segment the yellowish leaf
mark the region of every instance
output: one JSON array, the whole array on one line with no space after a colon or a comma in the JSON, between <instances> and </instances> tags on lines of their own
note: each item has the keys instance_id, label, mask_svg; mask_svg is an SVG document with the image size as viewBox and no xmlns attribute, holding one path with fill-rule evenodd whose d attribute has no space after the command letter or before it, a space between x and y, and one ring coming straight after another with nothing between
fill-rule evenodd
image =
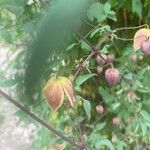
<instances>
[{"instance_id":1,"label":"yellowish leaf","mask_svg":"<svg viewBox=\"0 0 150 150\"><path fill-rule=\"evenodd\" d=\"M67 78L63 77L61 80L61 83L64 91L67 97L67 98L69 101L72 107L74 105L75 99L73 91L73 89L71 81Z\"/></svg>"},{"instance_id":2,"label":"yellowish leaf","mask_svg":"<svg viewBox=\"0 0 150 150\"><path fill-rule=\"evenodd\" d=\"M62 105L64 97L64 94L63 89L60 82L59 83L59 79L55 78L54 80L53 78L49 80L45 88L44 89L44 93L46 98L49 105L52 109L54 112Z\"/></svg>"},{"instance_id":3,"label":"yellowish leaf","mask_svg":"<svg viewBox=\"0 0 150 150\"><path fill-rule=\"evenodd\" d=\"M52 109L54 112L62 105L64 98L64 94L65 94L71 105L72 106L74 105L75 101L75 99L73 89L72 83L68 78L61 76L59 77L52 77L47 83L43 91L44 91L45 96L49 105Z\"/></svg>"}]
</instances>

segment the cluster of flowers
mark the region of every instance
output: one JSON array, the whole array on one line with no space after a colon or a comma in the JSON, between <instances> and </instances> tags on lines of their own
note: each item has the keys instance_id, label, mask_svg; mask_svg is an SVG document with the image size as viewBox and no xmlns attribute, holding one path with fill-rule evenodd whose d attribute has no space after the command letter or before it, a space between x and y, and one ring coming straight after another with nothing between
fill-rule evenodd
<instances>
[{"instance_id":1,"label":"cluster of flowers","mask_svg":"<svg viewBox=\"0 0 150 150\"><path fill-rule=\"evenodd\" d=\"M44 89L44 93L48 103L52 109L54 111L55 111L62 105L64 98L65 95L68 100L69 100L71 106L73 106L75 102L75 99L73 89L72 82L69 78L61 76L57 77L52 77L47 83ZM115 58L114 54L106 54L108 55L102 54L98 54L97 53L96 60L98 64L97 69L97 73L100 74L103 72L103 68L106 66L112 66L108 68L107 68L104 73L105 77L106 80L109 85L109 86L113 86L119 82L120 78L120 74L119 70L113 67L113 62ZM134 37L134 44L133 46L135 50L141 49L141 50L144 54L145 55L150 55L150 29L145 29L145 28L137 31ZM103 106L100 105L96 107L96 111L99 113L103 113L104 111L104 110ZM132 62L136 62L137 57L136 55L132 55L130 58ZM117 122L119 122L114 119L114 124Z\"/></svg>"}]
</instances>

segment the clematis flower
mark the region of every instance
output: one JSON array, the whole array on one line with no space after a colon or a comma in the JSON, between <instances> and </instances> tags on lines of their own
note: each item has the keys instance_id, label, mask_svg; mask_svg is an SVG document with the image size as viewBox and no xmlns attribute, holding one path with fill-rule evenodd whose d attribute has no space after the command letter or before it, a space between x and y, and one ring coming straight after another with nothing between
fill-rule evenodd
<instances>
[{"instance_id":1,"label":"clematis flower","mask_svg":"<svg viewBox=\"0 0 150 150\"><path fill-rule=\"evenodd\" d=\"M141 45L143 42L143 41L147 40L150 36L150 29L144 28L143 28L139 30L135 33L134 38L134 46L133 44L134 50L138 50L141 46Z\"/></svg>"},{"instance_id":2,"label":"clematis flower","mask_svg":"<svg viewBox=\"0 0 150 150\"><path fill-rule=\"evenodd\" d=\"M106 80L109 84L111 86L115 85L119 80L120 76L120 74L118 70L119 69L112 68L110 68L105 71L105 76Z\"/></svg>"},{"instance_id":3,"label":"clematis flower","mask_svg":"<svg viewBox=\"0 0 150 150\"><path fill-rule=\"evenodd\" d=\"M66 96L66 97L69 101L71 106L73 106L75 102L75 99L73 91L72 83L68 78L61 76L59 77L52 77L47 83L44 89L44 94L49 105L53 111L57 111L58 109L62 104L65 96Z\"/></svg>"}]
</instances>

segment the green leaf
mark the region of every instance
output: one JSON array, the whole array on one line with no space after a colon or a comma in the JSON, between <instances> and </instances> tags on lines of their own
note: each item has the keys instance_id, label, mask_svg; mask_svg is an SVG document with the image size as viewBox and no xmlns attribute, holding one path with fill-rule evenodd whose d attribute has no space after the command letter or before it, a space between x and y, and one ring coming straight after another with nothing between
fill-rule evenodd
<instances>
[{"instance_id":1,"label":"green leaf","mask_svg":"<svg viewBox=\"0 0 150 150\"><path fill-rule=\"evenodd\" d=\"M141 79L143 79L142 82L143 85L149 87L150 90L150 84L149 80L150 74L150 70L146 70L146 68L143 73L142 71L141 75L140 73L138 77Z\"/></svg>"},{"instance_id":2,"label":"green leaf","mask_svg":"<svg viewBox=\"0 0 150 150\"><path fill-rule=\"evenodd\" d=\"M145 136L147 131L147 127L145 123L141 121L140 122L142 133L142 135Z\"/></svg>"},{"instance_id":3,"label":"green leaf","mask_svg":"<svg viewBox=\"0 0 150 150\"><path fill-rule=\"evenodd\" d=\"M127 73L129 74L125 74L124 77L125 79L129 81L133 81L134 80L133 75L132 73Z\"/></svg>"},{"instance_id":4,"label":"green leaf","mask_svg":"<svg viewBox=\"0 0 150 150\"><path fill-rule=\"evenodd\" d=\"M30 117L28 117L26 113L20 110L19 110L13 114L21 119L20 120L24 121L26 123L34 123L32 124L38 125L37 121Z\"/></svg>"},{"instance_id":5,"label":"green leaf","mask_svg":"<svg viewBox=\"0 0 150 150\"><path fill-rule=\"evenodd\" d=\"M112 102L115 98L115 97L108 92L109 91L107 87L107 89L102 88L104 87L99 87L98 89L100 94L105 102L108 103Z\"/></svg>"},{"instance_id":6,"label":"green leaf","mask_svg":"<svg viewBox=\"0 0 150 150\"><path fill-rule=\"evenodd\" d=\"M9 0L5 1L4 5L7 9L11 11L17 15L20 15L24 10L24 4L23 0Z\"/></svg>"},{"instance_id":7,"label":"green leaf","mask_svg":"<svg viewBox=\"0 0 150 150\"><path fill-rule=\"evenodd\" d=\"M74 43L70 45L66 48L66 51L70 50L77 44L75 43Z\"/></svg>"},{"instance_id":8,"label":"green leaf","mask_svg":"<svg viewBox=\"0 0 150 150\"><path fill-rule=\"evenodd\" d=\"M79 87L81 85L86 81L92 77L97 75L93 73L91 74L81 75L77 77L76 82L76 86Z\"/></svg>"},{"instance_id":9,"label":"green leaf","mask_svg":"<svg viewBox=\"0 0 150 150\"><path fill-rule=\"evenodd\" d=\"M142 17L142 5L141 0L132 0L132 10L133 14L134 12L140 17Z\"/></svg>"},{"instance_id":10,"label":"green leaf","mask_svg":"<svg viewBox=\"0 0 150 150\"><path fill-rule=\"evenodd\" d=\"M102 122L104 123L100 123L96 125L95 129L98 131L102 130L106 125L106 122Z\"/></svg>"},{"instance_id":11,"label":"green leaf","mask_svg":"<svg viewBox=\"0 0 150 150\"><path fill-rule=\"evenodd\" d=\"M111 29L109 25L105 25L102 27L102 31L106 32L111 31Z\"/></svg>"},{"instance_id":12,"label":"green leaf","mask_svg":"<svg viewBox=\"0 0 150 150\"><path fill-rule=\"evenodd\" d=\"M87 12L87 17L88 15L89 20L94 21L94 19L97 19L97 22L100 22L105 20L107 15L106 14L103 8L104 8L104 5L102 3L98 2L94 3L93 3Z\"/></svg>"},{"instance_id":13,"label":"green leaf","mask_svg":"<svg viewBox=\"0 0 150 150\"><path fill-rule=\"evenodd\" d=\"M11 43L11 37L10 33L6 30L5 29L0 32L0 36L8 43Z\"/></svg>"},{"instance_id":14,"label":"green leaf","mask_svg":"<svg viewBox=\"0 0 150 150\"><path fill-rule=\"evenodd\" d=\"M104 4L104 10L106 14L108 14L111 8L110 2L109 4L108 2Z\"/></svg>"},{"instance_id":15,"label":"green leaf","mask_svg":"<svg viewBox=\"0 0 150 150\"><path fill-rule=\"evenodd\" d=\"M101 53L106 54L110 52L108 50L111 45L106 45L101 49Z\"/></svg>"},{"instance_id":16,"label":"green leaf","mask_svg":"<svg viewBox=\"0 0 150 150\"><path fill-rule=\"evenodd\" d=\"M125 142L123 141L118 140L117 143L117 150L124 150L124 146L125 148L127 146Z\"/></svg>"},{"instance_id":17,"label":"green leaf","mask_svg":"<svg viewBox=\"0 0 150 150\"><path fill-rule=\"evenodd\" d=\"M99 32L99 28L97 28L90 34L90 38L92 38L95 34Z\"/></svg>"},{"instance_id":18,"label":"green leaf","mask_svg":"<svg viewBox=\"0 0 150 150\"><path fill-rule=\"evenodd\" d=\"M87 50L87 51L91 51L91 47L88 45L89 44L83 41L81 44L81 48Z\"/></svg>"},{"instance_id":19,"label":"green leaf","mask_svg":"<svg viewBox=\"0 0 150 150\"><path fill-rule=\"evenodd\" d=\"M107 15L107 19L108 18L112 20L117 21L117 19L114 11L110 11Z\"/></svg>"},{"instance_id":20,"label":"green leaf","mask_svg":"<svg viewBox=\"0 0 150 150\"><path fill-rule=\"evenodd\" d=\"M91 103L87 100L83 99L83 106L86 113L88 117L88 120L92 119L91 118Z\"/></svg>"},{"instance_id":21,"label":"green leaf","mask_svg":"<svg viewBox=\"0 0 150 150\"><path fill-rule=\"evenodd\" d=\"M22 28L22 30L30 34L33 34L34 30L34 26L32 22L28 22L24 24Z\"/></svg>"},{"instance_id":22,"label":"green leaf","mask_svg":"<svg viewBox=\"0 0 150 150\"><path fill-rule=\"evenodd\" d=\"M94 21L94 19L97 19L97 22L101 22L105 20L107 18L108 18L115 21L117 20L115 14L115 12L111 10L109 9L111 9L111 5L107 2L108 3L103 4L99 2L95 3L93 3L87 12L87 17L88 15L89 20Z\"/></svg>"},{"instance_id":23,"label":"green leaf","mask_svg":"<svg viewBox=\"0 0 150 150\"><path fill-rule=\"evenodd\" d=\"M143 110L139 113L143 116L144 120L145 118L149 123L150 121L150 116L147 111Z\"/></svg>"},{"instance_id":24,"label":"green leaf","mask_svg":"<svg viewBox=\"0 0 150 150\"><path fill-rule=\"evenodd\" d=\"M11 87L17 84L17 81L12 79L4 81L0 81L0 87L6 88Z\"/></svg>"},{"instance_id":25,"label":"green leaf","mask_svg":"<svg viewBox=\"0 0 150 150\"><path fill-rule=\"evenodd\" d=\"M96 143L95 145L96 149L100 150L98 149L100 149L102 145L106 145L110 150L114 150L112 143L108 140L106 139L107 140L102 140Z\"/></svg>"}]
</instances>

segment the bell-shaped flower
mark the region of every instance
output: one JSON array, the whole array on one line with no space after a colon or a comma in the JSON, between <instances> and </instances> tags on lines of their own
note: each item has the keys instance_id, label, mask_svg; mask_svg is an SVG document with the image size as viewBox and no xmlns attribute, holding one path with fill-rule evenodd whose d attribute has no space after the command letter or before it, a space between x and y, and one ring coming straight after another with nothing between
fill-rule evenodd
<instances>
[{"instance_id":1,"label":"bell-shaped flower","mask_svg":"<svg viewBox=\"0 0 150 150\"><path fill-rule=\"evenodd\" d=\"M53 111L59 110L57 109L62 105L65 95L66 97L69 101L71 106L73 106L75 102L75 98L74 96L72 83L68 78L61 76L59 77L52 77L47 83L44 89L44 94L49 105Z\"/></svg>"},{"instance_id":2,"label":"bell-shaped flower","mask_svg":"<svg viewBox=\"0 0 150 150\"><path fill-rule=\"evenodd\" d=\"M134 43L133 48L134 46L134 50L136 50L140 49L141 45L143 42L144 41L150 38L150 29L144 28L143 28L139 30L135 33L134 38Z\"/></svg>"}]
</instances>

